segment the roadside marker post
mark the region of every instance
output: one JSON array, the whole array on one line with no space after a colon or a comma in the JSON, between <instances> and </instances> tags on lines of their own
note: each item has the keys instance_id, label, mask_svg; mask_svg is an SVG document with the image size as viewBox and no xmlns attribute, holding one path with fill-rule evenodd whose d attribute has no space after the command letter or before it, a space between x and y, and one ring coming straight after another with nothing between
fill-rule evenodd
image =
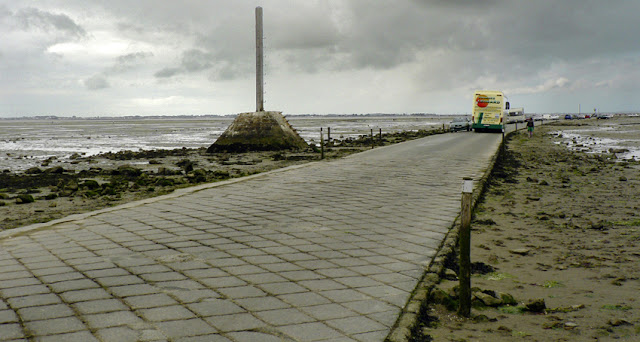
<instances>
[{"instance_id":1,"label":"roadside marker post","mask_svg":"<svg viewBox=\"0 0 640 342\"><path fill-rule=\"evenodd\" d=\"M471 270L470 252L471 238L470 230L471 214L471 207L473 187L473 179L465 177L463 180L461 214L461 226L459 234L459 248L460 252L459 259L459 273L458 275L460 287L460 297L458 315L466 318L470 317L471 305L471 286L470 282Z\"/></svg>"},{"instance_id":2,"label":"roadside marker post","mask_svg":"<svg viewBox=\"0 0 640 342\"><path fill-rule=\"evenodd\" d=\"M320 139L321 155L321 159L324 159L324 140L323 133L323 129L321 126L320 131Z\"/></svg>"}]
</instances>

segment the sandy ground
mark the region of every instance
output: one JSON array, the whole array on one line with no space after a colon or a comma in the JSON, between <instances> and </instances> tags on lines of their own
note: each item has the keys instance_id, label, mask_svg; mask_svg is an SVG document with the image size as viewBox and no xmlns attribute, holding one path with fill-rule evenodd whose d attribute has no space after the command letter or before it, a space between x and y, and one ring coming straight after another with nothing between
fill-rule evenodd
<instances>
[{"instance_id":1,"label":"sandy ground","mask_svg":"<svg viewBox=\"0 0 640 342\"><path fill-rule=\"evenodd\" d=\"M431 302L422 321L423 325L411 341L640 341L640 165L639 161L621 162L611 154L591 154L569 151L558 136L546 133L580 126L609 124L604 120L582 120L578 122L561 122L536 128L535 136L530 139L525 132L518 132L509 139L507 153L497 170L484 200L479 206L472 222L471 261L481 267L472 275L471 286L476 288L473 303L492 303L485 295L498 298L502 292L514 296L515 302L508 306L498 300L493 306L479 305L473 308L470 319L462 319L435 301L452 304L447 300L436 300L432 293ZM447 277L436 288L453 295L458 282L453 269L446 269ZM640 137L640 122L636 122L634 130L627 132L629 139ZM526 306L536 301L545 307Z\"/></svg>"}]
</instances>

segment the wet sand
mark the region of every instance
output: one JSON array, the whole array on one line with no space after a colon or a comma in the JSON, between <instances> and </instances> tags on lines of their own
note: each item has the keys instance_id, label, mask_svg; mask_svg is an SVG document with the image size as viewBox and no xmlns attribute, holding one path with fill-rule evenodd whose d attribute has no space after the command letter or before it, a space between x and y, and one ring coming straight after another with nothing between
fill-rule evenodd
<instances>
[{"instance_id":1,"label":"wet sand","mask_svg":"<svg viewBox=\"0 0 640 342\"><path fill-rule=\"evenodd\" d=\"M562 135L547 133L562 130L610 125L610 120L562 121L536 128L534 137L530 139L525 131L513 134L508 141L507 153L495 169L489 188L472 221L471 260L475 265L470 286L475 287L471 319L463 319L456 316L457 256L451 254L440 284L431 292L430 305L425 307L413 341L611 341L636 341L640 340L640 216L640 162L618 160L615 153L595 154L569 150ZM639 137L640 125L634 124L635 129L624 133L629 139ZM516 300L507 306L509 297L500 294L511 295ZM638 121L619 119L626 124Z\"/></svg>"}]
</instances>

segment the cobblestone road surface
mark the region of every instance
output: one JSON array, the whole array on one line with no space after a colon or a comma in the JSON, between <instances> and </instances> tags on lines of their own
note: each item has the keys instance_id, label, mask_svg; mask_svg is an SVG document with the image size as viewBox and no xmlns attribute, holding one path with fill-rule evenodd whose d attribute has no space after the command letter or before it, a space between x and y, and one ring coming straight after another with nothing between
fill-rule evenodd
<instances>
[{"instance_id":1,"label":"cobblestone road surface","mask_svg":"<svg viewBox=\"0 0 640 342\"><path fill-rule=\"evenodd\" d=\"M330 162L320 162L174 195L91 214L0 239L0 341L238 341L383 341L459 211L462 176L481 177L499 143L498 135L459 133L439 135L378 149Z\"/></svg>"}]
</instances>

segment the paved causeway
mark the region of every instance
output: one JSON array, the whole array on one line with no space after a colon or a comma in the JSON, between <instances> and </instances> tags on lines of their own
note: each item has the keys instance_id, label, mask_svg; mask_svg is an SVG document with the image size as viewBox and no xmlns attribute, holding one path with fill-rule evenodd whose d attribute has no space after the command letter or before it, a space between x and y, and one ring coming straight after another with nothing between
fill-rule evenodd
<instances>
[{"instance_id":1,"label":"paved causeway","mask_svg":"<svg viewBox=\"0 0 640 342\"><path fill-rule=\"evenodd\" d=\"M215 341L274 341L383 341L458 213L463 176L481 177L501 138L496 134L455 133L439 135L366 152L340 160L317 163L195 189L157 199L93 213L12 236L1 235L0 244L0 341Z\"/></svg>"}]
</instances>

